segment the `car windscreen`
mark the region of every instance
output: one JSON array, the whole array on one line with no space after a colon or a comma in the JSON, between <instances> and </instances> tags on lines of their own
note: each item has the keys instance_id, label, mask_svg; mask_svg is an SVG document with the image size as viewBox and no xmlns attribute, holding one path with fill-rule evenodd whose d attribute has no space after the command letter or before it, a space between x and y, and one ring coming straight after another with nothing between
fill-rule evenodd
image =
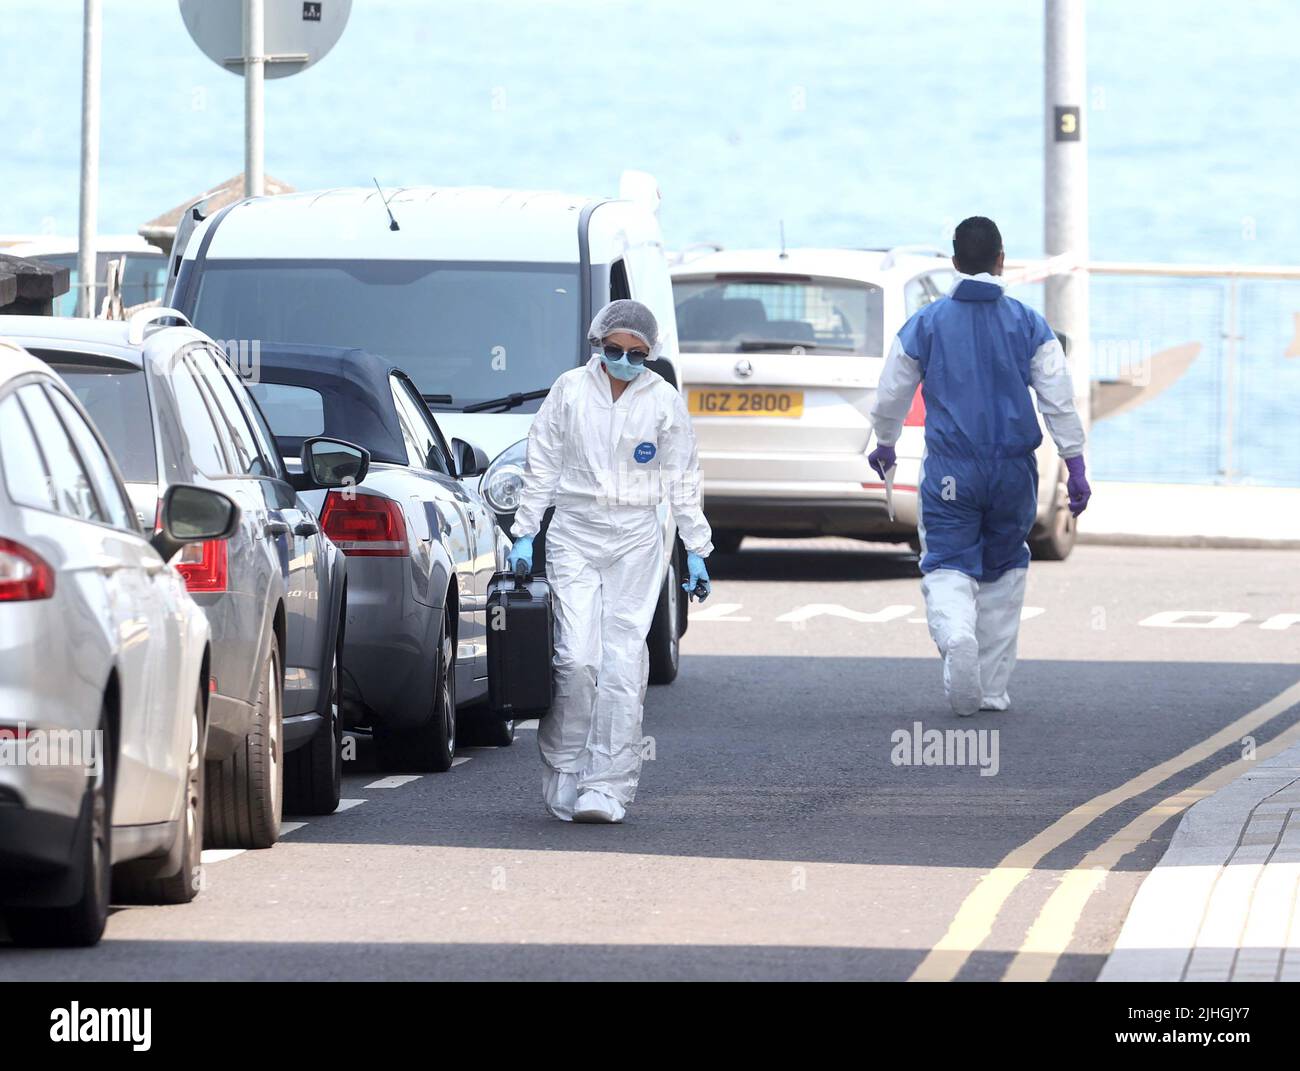
<instances>
[{"instance_id":1,"label":"car windscreen","mask_svg":"<svg viewBox=\"0 0 1300 1071\"><path fill-rule=\"evenodd\" d=\"M766 352L847 354L883 356L883 291L878 287L864 283L793 276L721 275L708 277L675 279L673 285L680 345L686 350L727 353Z\"/></svg>"},{"instance_id":2,"label":"car windscreen","mask_svg":"<svg viewBox=\"0 0 1300 1071\"><path fill-rule=\"evenodd\" d=\"M576 264L453 261L231 260L210 259L202 266L191 320L213 338L364 349L389 358L409 374L423 395L451 396L452 402L434 402L434 409L457 409L475 402L549 386L560 374L576 365L580 354L579 272ZM540 401L522 409L535 410Z\"/></svg>"},{"instance_id":3,"label":"car windscreen","mask_svg":"<svg viewBox=\"0 0 1300 1071\"><path fill-rule=\"evenodd\" d=\"M103 437L125 481L132 483L156 483L158 478L156 448L145 374L141 370L118 364L98 364L69 357L66 353L33 351L59 373L85 408Z\"/></svg>"}]
</instances>

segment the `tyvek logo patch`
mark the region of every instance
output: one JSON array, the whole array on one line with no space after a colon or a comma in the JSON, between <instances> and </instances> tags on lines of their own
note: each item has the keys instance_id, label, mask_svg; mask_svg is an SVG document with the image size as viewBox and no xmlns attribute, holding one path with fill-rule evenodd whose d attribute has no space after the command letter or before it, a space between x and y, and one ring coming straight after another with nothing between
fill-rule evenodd
<instances>
[{"instance_id":1,"label":"tyvek logo patch","mask_svg":"<svg viewBox=\"0 0 1300 1071\"><path fill-rule=\"evenodd\" d=\"M653 443L647 442L642 442L636 446L634 453L634 457L637 463L644 464L653 459L656 454L656 447Z\"/></svg>"}]
</instances>

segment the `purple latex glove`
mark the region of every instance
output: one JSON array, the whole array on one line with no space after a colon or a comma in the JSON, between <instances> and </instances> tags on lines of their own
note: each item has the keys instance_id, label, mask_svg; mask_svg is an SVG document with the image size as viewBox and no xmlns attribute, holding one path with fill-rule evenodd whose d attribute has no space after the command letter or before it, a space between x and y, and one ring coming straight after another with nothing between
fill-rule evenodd
<instances>
[{"instance_id":1,"label":"purple latex glove","mask_svg":"<svg viewBox=\"0 0 1300 1071\"><path fill-rule=\"evenodd\" d=\"M1068 473L1067 487L1069 508L1072 514L1077 516L1084 511L1091 496L1091 489L1086 476L1085 463L1082 455L1064 460Z\"/></svg>"},{"instance_id":2,"label":"purple latex glove","mask_svg":"<svg viewBox=\"0 0 1300 1071\"><path fill-rule=\"evenodd\" d=\"M893 446L880 445L867 456L870 467L884 479L887 472L896 465L896 452Z\"/></svg>"}]
</instances>

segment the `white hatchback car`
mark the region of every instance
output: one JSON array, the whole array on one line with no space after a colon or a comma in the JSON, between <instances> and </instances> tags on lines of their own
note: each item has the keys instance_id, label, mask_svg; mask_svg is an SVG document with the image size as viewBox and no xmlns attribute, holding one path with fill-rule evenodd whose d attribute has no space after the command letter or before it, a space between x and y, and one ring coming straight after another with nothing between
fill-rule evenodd
<instances>
[{"instance_id":1,"label":"white hatchback car","mask_svg":"<svg viewBox=\"0 0 1300 1071\"><path fill-rule=\"evenodd\" d=\"M146 539L103 441L68 387L48 366L18 347L0 341L0 903L11 938L21 944L93 944L103 932L112 887L118 899L167 903L187 902L195 896L202 834L203 764L209 671L209 633L206 619L167 560L186 543L228 537L239 517L235 502L217 491L181 484L170 487L160 507L159 532Z\"/></svg>"},{"instance_id":2,"label":"white hatchback car","mask_svg":"<svg viewBox=\"0 0 1300 1071\"><path fill-rule=\"evenodd\" d=\"M735 551L746 534L777 536L845 535L866 540L917 543L917 479L924 448L925 407L919 390L898 443L891 520L884 484L866 462L872 443L870 414L884 360L894 335L914 312L947 293L956 275L948 258L903 247L896 250L805 249L715 251L683 259L672 268L683 387L696 428L704 477L704 505L719 551ZM1059 560L1069 555L1076 533L1067 507L1063 467L1049 438L1039 452L1039 513L1030 542L1036 556Z\"/></svg>"}]
</instances>

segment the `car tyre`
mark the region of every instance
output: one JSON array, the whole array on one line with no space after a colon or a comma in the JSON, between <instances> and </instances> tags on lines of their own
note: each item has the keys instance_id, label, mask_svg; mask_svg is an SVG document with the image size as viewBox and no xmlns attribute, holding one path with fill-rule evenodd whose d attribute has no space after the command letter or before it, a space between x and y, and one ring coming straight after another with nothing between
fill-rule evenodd
<instances>
[{"instance_id":1,"label":"car tyre","mask_svg":"<svg viewBox=\"0 0 1300 1071\"><path fill-rule=\"evenodd\" d=\"M259 694L253 714L253 727L231 756L223 761L208 763L206 774L206 811L205 842L211 848L269 848L278 840L282 814L284 772L282 758L283 673L279 640L273 635L260 675Z\"/></svg>"},{"instance_id":2,"label":"car tyre","mask_svg":"<svg viewBox=\"0 0 1300 1071\"><path fill-rule=\"evenodd\" d=\"M1031 533L1029 541L1032 556L1035 560L1050 561L1064 561L1070 556L1077 539L1077 520L1069 509L1063 483L1058 488L1055 506L1047 524Z\"/></svg>"},{"instance_id":3,"label":"car tyre","mask_svg":"<svg viewBox=\"0 0 1300 1071\"><path fill-rule=\"evenodd\" d=\"M712 532L712 540L715 553L728 555L738 553L746 534L738 531L724 530Z\"/></svg>"},{"instance_id":4,"label":"car tyre","mask_svg":"<svg viewBox=\"0 0 1300 1071\"><path fill-rule=\"evenodd\" d=\"M433 704L423 724L413 727L392 727L381 723L374 726L374 741L377 760L381 769L400 772L444 772L450 769L454 758L456 741L455 673L456 663L454 639L450 623L444 615L437 642L438 653Z\"/></svg>"},{"instance_id":5,"label":"car tyre","mask_svg":"<svg viewBox=\"0 0 1300 1071\"><path fill-rule=\"evenodd\" d=\"M203 682L197 689L191 720L190 744L187 759L186 794L178 832L180 865L175 874L161 878L154 875L148 861L131 861L115 868L113 878L114 900L120 903L153 904L181 904L191 902L201 889L201 855L203 847L205 790L204 786L206 733Z\"/></svg>"},{"instance_id":6,"label":"car tyre","mask_svg":"<svg viewBox=\"0 0 1300 1071\"><path fill-rule=\"evenodd\" d=\"M343 729L340 709L342 633L341 622L329 669L329 690L325 704L326 723L321 725L308 743L286 756L285 783L285 811L290 814L325 815L336 812L341 797L343 761Z\"/></svg>"},{"instance_id":7,"label":"car tyre","mask_svg":"<svg viewBox=\"0 0 1300 1071\"><path fill-rule=\"evenodd\" d=\"M115 746L108 729L108 717L105 709L100 722L103 750L94 777L83 798L76 856L83 884L78 898L72 905L53 907L26 907L9 909L5 915L9 935L15 944L25 947L82 947L97 944L105 929L112 888L111 849Z\"/></svg>"},{"instance_id":8,"label":"car tyre","mask_svg":"<svg viewBox=\"0 0 1300 1071\"><path fill-rule=\"evenodd\" d=\"M649 652L649 683L654 685L671 684L678 675L680 658L679 601L687 597L680 587L680 575L675 554L670 563L647 640Z\"/></svg>"}]
</instances>

